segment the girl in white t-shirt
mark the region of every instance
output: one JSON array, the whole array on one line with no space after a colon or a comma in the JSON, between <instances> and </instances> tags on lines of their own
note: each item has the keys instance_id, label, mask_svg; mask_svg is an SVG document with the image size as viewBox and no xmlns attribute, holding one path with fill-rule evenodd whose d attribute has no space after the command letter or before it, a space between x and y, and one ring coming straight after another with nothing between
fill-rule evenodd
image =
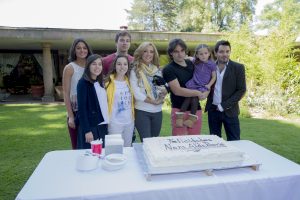
<instances>
[{"instance_id":1,"label":"girl in white t-shirt","mask_svg":"<svg viewBox=\"0 0 300 200\"><path fill-rule=\"evenodd\" d=\"M115 59L108 74L106 82L106 86L108 102L108 108L110 119L108 126L108 134L121 134L123 138L124 142L124 146L127 147L131 146L134 127L134 108L133 95L132 90L130 86L128 76L129 78L129 62L127 56L118 55Z\"/></svg>"}]
</instances>

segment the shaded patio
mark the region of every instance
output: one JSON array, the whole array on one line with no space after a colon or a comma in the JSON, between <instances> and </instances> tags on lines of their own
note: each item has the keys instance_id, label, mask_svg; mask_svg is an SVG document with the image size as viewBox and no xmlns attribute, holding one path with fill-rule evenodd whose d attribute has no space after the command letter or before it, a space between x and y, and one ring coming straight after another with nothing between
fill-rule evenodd
<instances>
[{"instance_id":1,"label":"shaded patio","mask_svg":"<svg viewBox=\"0 0 300 200\"><path fill-rule=\"evenodd\" d=\"M30 94L14 94L12 95L8 93L0 93L0 104L33 104L37 103L40 104L47 104L51 103L60 104L64 104L63 100L61 99L55 98L55 101L53 102L44 102L43 103L42 98L35 98Z\"/></svg>"}]
</instances>

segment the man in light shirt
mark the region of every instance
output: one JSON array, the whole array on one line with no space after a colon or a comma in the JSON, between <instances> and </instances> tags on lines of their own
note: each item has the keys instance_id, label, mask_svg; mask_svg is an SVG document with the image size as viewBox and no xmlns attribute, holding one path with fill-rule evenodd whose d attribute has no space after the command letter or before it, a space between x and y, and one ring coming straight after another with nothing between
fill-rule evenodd
<instances>
[{"instance_id":1,"label":"man in light shirt","mask_svg":"<svg viewBox=\"0 0 300 200\"><path fill-rule=\"evenodd\" d=\"M245 70L244 65L230 60L231 46L228 41L221 40L216 43L215 48L215 53L217 60L217 79L215 85L209 95L207 101L206 107L205 109L208 113L208 122L209 126L210 134L215 135L221 136L222 123L224 127L228 141L236 140L240 140L240 127L239 120L238 116L240 112L239 107L239 102L245 94L246 90Z\"/></svg>"}]
</instances>

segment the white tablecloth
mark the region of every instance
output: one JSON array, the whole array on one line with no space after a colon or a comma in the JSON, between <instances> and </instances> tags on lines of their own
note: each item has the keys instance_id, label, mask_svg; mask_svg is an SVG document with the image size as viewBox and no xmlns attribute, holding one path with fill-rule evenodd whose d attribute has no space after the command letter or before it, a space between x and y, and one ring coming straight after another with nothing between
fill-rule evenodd
<instances>
[{"instance_id":1,"label":"white tablecloth","mask_svg":"<svg viewBox=\"0 0 300 200\"><path fill-rule=\"evenodd\" d=\"M185 173L179 174L157 175L153 176L151 181L146 180L141 167L137 159L136 151L132 148L125 148L125 153L128 158L128 162L124 168L118 171L105 171L100 167L94 171L84 172L77 171L75 167L76 160L78 156L83 154L84 150L77 150L55 151L47 153L17 196L17 200L34 199L94 199L117 200L150 200L154 199L175 200L180 200L184 199L191 200L216 200L220 199L237 200L300 200L300 165L284 158L250 141L240 141L230 142L263 164L257 172L249 168L244 168L221 170L214 171L212 176L208 176L202 172Z\"/></svg>"}]
</instances>

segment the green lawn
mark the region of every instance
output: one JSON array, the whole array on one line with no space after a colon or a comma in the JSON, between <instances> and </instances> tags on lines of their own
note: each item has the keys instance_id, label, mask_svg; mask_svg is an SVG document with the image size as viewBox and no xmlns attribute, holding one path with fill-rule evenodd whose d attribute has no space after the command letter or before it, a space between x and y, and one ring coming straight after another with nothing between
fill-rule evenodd
<instances>
[{"instance_id":1,"label":"green lawn","mask_svg":"<svg viewBox=\"0 0 300 200\"><path fill-rule=\"evenodd\" d=\"M66 126L66 117L65 107L61 105L17 104L8 104L4 105L0 105L0 193L0 199L14 199L42 158L44 154L50 151L57 150L70 149L70 142ZM300 145L298 144L300 140L300 124L276 120L256 119L241 117L241 139L253 141L291 160L300 164ZM163 135L170 135L170 115L168 109L164 109L164 118L162 130ZM208 134L207 119L206 114L203 115L203 124L202 133Z\"/></svg>"}]
</instances>

